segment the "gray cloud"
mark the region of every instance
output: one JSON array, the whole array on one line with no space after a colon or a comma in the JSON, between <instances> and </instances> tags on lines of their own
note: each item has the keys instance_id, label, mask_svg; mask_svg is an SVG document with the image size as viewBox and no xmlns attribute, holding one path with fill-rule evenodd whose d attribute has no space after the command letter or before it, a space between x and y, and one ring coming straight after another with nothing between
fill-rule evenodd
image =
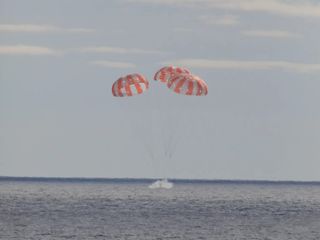
<instances>
[{"instance_id":1,"label":"gray cloud","mask_svg":"<svg viewBox=\"0 0 320 240\"><path fill-rule=\"evenodd\" d=\"M90 62L91 64L102 67L111 68L135 68L136 66L135 64L127 62L111 61L102 60L100 61L94 61Z\"/></svg>"},{"instance_id":2,"label":"gray cloud","mask_svg":"<svg viewBox=\"0 0 320 240\"><path fill-rule=\"evenodd\" d=\"M51 48L39 46L21 45L4 45L0 46L0 55L58 55L62 54L62 52L55 50Z\"/></svg>"},{"instance_id":3,"label":"gray cloud","mask_svg":"<svg viewBox=\"0 0 320 240\"><path fill-rule=\"evenodd\" d=\"M222 69L245 70L262 70L277 69L289 71L293 72L306 73L320 73L320 64L313 64L301 63L282 61L253 61L231 60L221 60L199 59L177 59L179 60L168 61L163 64L171 64L176 65L196 68L213 69Z\"/></svg>"},{"instance_id":4,"label":"gray cloud","mask_svg":"<svg viewBox=\"0 0 320 240\"><path fill-rule=\"evenodd\" d=\"M295 1L273 0L267 0L269 1L261 0L200 0L126 0L130 2L140 3L157 4L190 7L200 7L221 9L230 10L240 11L255 12L263 12L285 16L308 17L320 17L320 4L315 2L307 1Z\"/></svg>"},{"instance_id":5,"label":"gray cloud","mask_svg":"<svg viewBox=\"0 0 320 240\"><path fill-rule=\"evenodd\" d=\"M297 33L293 33L288 31L278 30L249 30L247 31L242 31L241 33L244 35L254 37L274 38L294 38L301 37L301 35Z\"/></svg>"},{"instance_id":6,"label":"gray cloud","mask_svg":"<svg viewBox=\"0 0 320 240\"><path fill-rule=\"evenodd\" d=\"M82 28L67 28L56 26L50 25L46 25L26 24L0 24L0 32L8 32L17 33L21 32L30 33L64 33L62 32L71 33L88 33L96 31L94 29Z\"/></svg>"},{"instance_id":7,"label":"gray cloud","mask_svg":"<svg viewBox=\"0 0 320 240\"><path fill-rule=\"evenodd\" d=\"M234 15L224 15L220 16L200 16L199 19L203 22L210 25L220 25L231 26L239 24L238 17Z\"/></svg>"},{"instance_id":8,"label":"gray cloud","mask_svg":"<svg viewBox=\"0 0 320 240\"><path fill-rule=\"evenodd\" d=\"M105 53L124 54L162 54L165 53L160 51L154 50L149 50L134 48L124 48L120 47L102 46L89 46L91 47L86 47L79 49L80 52L89 53Z\"/></svg>"}]
</instances>

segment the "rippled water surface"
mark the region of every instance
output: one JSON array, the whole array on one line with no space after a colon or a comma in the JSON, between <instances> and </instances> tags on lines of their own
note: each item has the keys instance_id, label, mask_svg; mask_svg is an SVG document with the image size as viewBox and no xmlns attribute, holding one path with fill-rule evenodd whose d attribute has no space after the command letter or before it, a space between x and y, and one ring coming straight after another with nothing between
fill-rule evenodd
<instances>
[{"instance_id":1,"label":"rippled water surface","mask_svg":"<svg viewBox=\"0 0 320 240\"><path fill-rule=\"evenodd\" d=\"M8 240L13 239L135 239L243 239L276 239L283 240L287 239L320 240L320 184L307 184L219 182L204 183L194 182L178 182L169 190L148 188L148 182L112 181L22 181L0 180L0 239Z\"/></svg>"}]
</instances>

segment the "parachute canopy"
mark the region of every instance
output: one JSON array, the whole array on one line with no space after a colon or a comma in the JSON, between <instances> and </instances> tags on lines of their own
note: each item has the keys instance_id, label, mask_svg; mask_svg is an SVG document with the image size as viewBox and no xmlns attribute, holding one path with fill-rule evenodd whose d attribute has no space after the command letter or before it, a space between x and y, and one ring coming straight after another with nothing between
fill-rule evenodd
<instances>
[{"instance_id":1,"label":"parachute canopy","mask_svg":"<svg viewBox=\"0 0 320 240\"><path fill-rule=\"evenodd\" d=\"M204 80L197 76L192 74L188 74L184 73L185 74L178 74L174 76L168 81L167 86L170 89L179 94L190 95L200 96L204 96L207 95L208 91L208 87Z\"/></svg>"},{"instance_id":2,"label":"parachute canopy","mask_svg":"<svg viewBox=\"0 0 320 240\"><path fill-rule=\"evenodd\" d=\"M173 77L178 74L188 74L192 73L187 69L182 67L171 66L167 66L162 68L158 71L157 71L154 77L154 80L159 81L165 83L166 83Z\"/></svg>"},{"instance_id":3,"label":"parachute canopy","mask_svg":"<svg viewBox=\"0 0 320 240\"><path fill-rule=\"evenodd\" d=\"M131 96L143 93L144 92L149 88L149 83L146 78L143 75L136 73L132 74L130 74L120 78L116 81L114 83L112 86L112 95L118 97Z\"/></svg>"}]
</instances>

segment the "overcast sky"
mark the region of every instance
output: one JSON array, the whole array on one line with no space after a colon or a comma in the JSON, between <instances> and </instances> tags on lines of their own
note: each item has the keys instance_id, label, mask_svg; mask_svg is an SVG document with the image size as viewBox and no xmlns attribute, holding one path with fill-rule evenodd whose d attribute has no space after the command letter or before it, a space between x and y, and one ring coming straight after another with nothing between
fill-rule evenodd
<instances>
[{"instance_id":1,"label":"overcast sky","mask_svg":"<svg viewBox=\"0 0 320 240\"><path fill-rule=\"evenodd\" d=\"M315 180L320 180L320 4L317 0L104 0L51 0L31 0L27 1L9 0L0 0L0 176L110 177L152 177L224 179ZM151 78L159 68L169 64L186 67L206 81L209 87L209 94L205 97L188 97L176 94ZM150 89L144 94L129 98L114 98L111 93L112 83L121 76L138 71L150 80Z\"/></svg>"}]
</instances>

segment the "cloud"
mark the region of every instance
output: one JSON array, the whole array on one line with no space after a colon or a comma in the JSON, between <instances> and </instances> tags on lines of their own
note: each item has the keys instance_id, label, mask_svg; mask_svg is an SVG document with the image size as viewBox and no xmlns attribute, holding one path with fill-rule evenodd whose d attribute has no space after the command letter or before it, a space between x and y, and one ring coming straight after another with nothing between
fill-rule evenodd
<instances>
[{"instance_id":1,"label":"cloud","mask_svg":"<svg viewBox=\"0 0 320 240\"><path fill-rule=\"evenodd\" d=\"M167 5L189 7L195 7L212 8L219 9L240 11L255 12L263 12L280 15L286 16L309 17L320 17L320 6L319 2L313 1L299 1L277 0L126 0L129 2Z\"/></svg>"},{"instance_id":2,"label":"cloud","mask_svg":"<svg viewBox=\"0 0 320 240\"><path fill-rule=\"evenodd\" d=\"M301 35L296 33L292 33L287 31L277 30L251 30L247 31L243 31L241 32L243 35L255 37L259 37L274 38L292 38L301 37Z\"/></svg>"},{"instance_id":3,"label":"cloud","mask_svg":"<svg viewBox=\"0 0 320 240\"><path fill-rule=\"evenodd\" d=\"M91 47L82 48L81 47L80 52L95 53L105 53L124 54L163 54L164 52L153 50L147 50L135 48L122 48L118 47L102 46L93 46Z\"/></svg>"},{"instance_id":4,"label":"cloud","mask_svg":"<svg viewBox=\"0 0 320 240\"><path fill-rule=\"evenodd\" d=\"M169 64L183 66L193 68L216 69L220 69L224 70L228 69L233 70L282 70L293 72L306 73L320 73L320 64L312 64L300 63L284 61L252 61L230 60L220 60L198 59L180 59L178 60L168 61L162 64L168 65Z\"/></svg>"},{"instance_id":5,"label":"cloud","mask_svg":"<svg viewBox=\"0 0 320 240\"><path fill-rule=\"evenodd\" d=\"M237 16L231 15L226 15L222 16L200 16L199 19L205 23L211 25L220 25L231 26L236 25L239 23L238 18Z\"/></svg>"},{"instance_id":6,"label":"cloud","mask_svg":"<svg viewBox=\"0 0 320 240\"><path fill-rule=\"evenodd\" d=\"M110 68L135 68L136 66L135 64L127 62L108 61L94 61L90 63L97 66L98 66Z\"/></svg>"},{"instance_id":7,"label":"cloud","mask_svg":"<svg viewBox=\"0 0 320 240\"><path fill-rule=\"evenodd\" d=\"M61 33L65 32L74 33L88 33L96 31L94 29L82 28L66 28L50 25L44 25L24 24L0 24L0 32L23 33L21 32L30 33Z\"/></svg>"},{"instance_id":8,"label":"cloud","mask_svg":"<svg viewBox=\"0 0 320 240\"><path fill-rule=\"evenodd\" d=\"M62 53L60 52L50 48L38 46L20 45L0 45L0 55L59 55Z\"/></svg>"},{"instance_id":9,"label":"cloud","mask_svg":"<svg viewBox=\"0 0 320 240\"><path fill-rule=\"evenodd\" d=\"M85 48L75 49L70 48L70 49L59 50L59 51L51 48L40 46L20 45L6 45L0 46L0 55L37 55L52 55L71 54L76 52L89 53L99 53L122 54L163 54L164 52L148 50L133 48L108 47L89 47Z\"/></svg>"}]
</instances>

